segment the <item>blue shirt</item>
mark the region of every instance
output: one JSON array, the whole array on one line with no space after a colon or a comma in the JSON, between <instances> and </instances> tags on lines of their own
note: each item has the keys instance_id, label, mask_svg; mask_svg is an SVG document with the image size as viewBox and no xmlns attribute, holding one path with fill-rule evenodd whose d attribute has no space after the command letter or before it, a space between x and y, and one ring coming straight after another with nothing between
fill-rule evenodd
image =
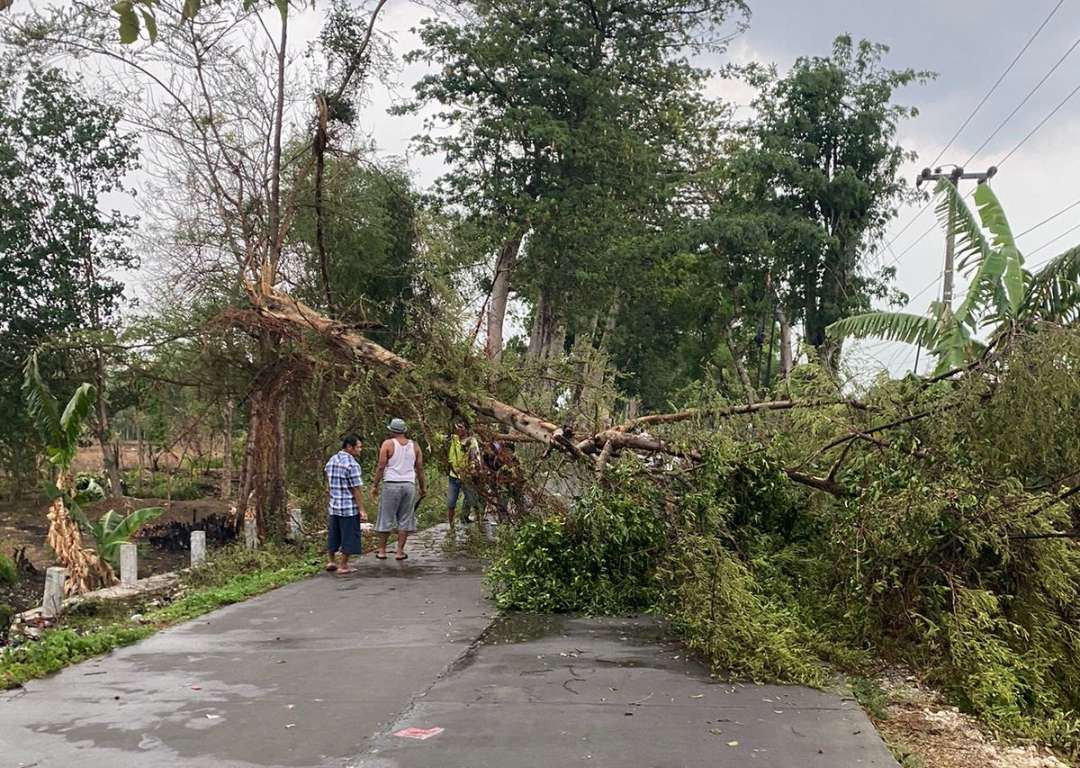
<instances>
[{"instance_id":1,"label":"blue shirt","mask_svg":"<svg viewBox=\"0 0 1080 768\"><path fill-rule=\"evenodd\" d=\"M362 486L361 469L355 458L350 454L343 450L331 457L325 466L325 472L329 487L329 514L340 516L357 516L359 512L357 505L352 493L353 488Z\"/></svg>"}]
</instances>

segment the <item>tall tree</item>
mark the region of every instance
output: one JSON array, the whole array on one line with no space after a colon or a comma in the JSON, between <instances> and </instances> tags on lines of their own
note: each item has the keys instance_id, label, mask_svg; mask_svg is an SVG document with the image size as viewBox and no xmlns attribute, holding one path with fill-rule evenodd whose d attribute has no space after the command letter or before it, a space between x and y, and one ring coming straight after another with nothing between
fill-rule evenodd
<instances>
[{"instance_id":1,"label":"tall tree","mask_svg":"<svg viewBox=\"0 0 1080 768\"><path fill-rule=\"evenodd\" d=\"M416 100L405 108L416 112L429 103L442 105L420 142L425 151L443 154L452 170L439 181L442 194L485 227L494 259L487 311L489 357L498 357L502 349L505 311L511 291L519 290L533 300L532 355L541 357L555 345L570 302L589 299L607 309L613 300L611 278L620 274L614 241L626 236L628 223L640 222L672 169L671 150L679 145L679 134L696 124L701 104L696 94L704 73L686 63L686 53L715 44L717 30L732 12L744 9L740 0L638 0L624 4L583 0L517 0L498 2L452 2L457 18L427 19L420 29L425 48L409 56L442 67L416 84ZM433 128L448 123L458 129L448 134Z\"/></svg>"},{"instance_id":2,"label":"tall tree","mask_svg":"<svg viewBox=\"0 0 1080 768\"><path fill-rule=\"evenodd\" d=\"M790 321L802 320L807 340L832 360L838 348L830 344L824 329L832 322L868 308L871 298L885 296L892 270L869 271L865 258L878 247L877 242L902 201L912 199L914 194L900 173L901 165L915 156L895 142L899 121L917 115L917 110L894 102L895 91L933 76L928 72L888 69L882 63L888 47L843 35L835 39L831 56L799 58L788 73L778 77L773 70L752 69L749 81L760 89L754 102L755 116L741 128L741 141L730 159L730 191L723 210L757 212L773 217L773 229L786 245L773 267L773 280L781 295L781 305Z\"/></svg>"},{"instance_id":3,"label":"tall tree","mask_svg":"<svg viewBox=\"0 0 1080 768\"><path fill-rule=\"evenodd\" d=\"M321 218L315 203L314 175L292 180L297 187L297 215L289 237L303 260L302 276L298 282L297 297L337 317L343 322L362 323L379 342L396 348L406 332L406 313L420 286L419 227L416 195L403 171L372 166L350 153L337 153L326 160L321 183ZM333 304L326 294L329 286Z\"/></svg>"},{"instance_id":4,"label":"tall tree","mask_svg":"<svg viewBox=\"0 0 1080 768\"><path fill-rule=\"evenodd\" d=\"M115 273L135 266L136 259L127 245L134 218L103 209L110 196L125 192L122 179L136 166L137 150L134 138L119 129L120 110L86 94L82 83L60 71L23 60L24 74L17 74L14 63L0 70L0 332L0 400L9 416L0 435L5 466L20 462L20 447L34 444L18 391L19 371L26 356L39 344L79 331L88 355L74 355L73 359L88 356L96 393L94 428L114 493L119 493L118 461L110 435L102 335L114 329L124 289Z\"/></svg>"},{"instance_id":5,"label":"tall tree","mask_svg":"<svg viewBox=\"0 0 1080 768\"><path fill-rule=\"evenodd\" d=\"M188 266L178 277L190 283L210 280L237 303L256 308L290 278L289 232L297 216L296 190L288 187L289 174L307 175L316 167L320 153L306 141L298 152L287 152L297 137L290 135L305 107L311 107L309 82L303 82L298 53L291 48L292 5L286 0L271 5L244 3L240 9L223 4L207 6L193 19L190 2L181 6L154 4L154 44L121 45L115 38L114 19L95 8L59 9L47 17L31 17L20 23L26 44L103 57L121 66L125 85L136 82L143 87L129 90L128 116L155 139L154 170L168 181L157 201L163 220L171 218L177 225L172 257ZM284 458L283 405L291 381L298 373L297 356L279 327L253 321L251 315L235 310L229 317L251 333L253 379L246 395L248 436L238 510L255 518L262 535L283 535L286 501ZM358 85L369 70L373 22L386 0L378 0L364 20L323 45L332 55L332 83L319 91L317 101L338 116L354 105ZM136 37L121 29L121 37L128 42Z\"/></svg>"}]
</instances>

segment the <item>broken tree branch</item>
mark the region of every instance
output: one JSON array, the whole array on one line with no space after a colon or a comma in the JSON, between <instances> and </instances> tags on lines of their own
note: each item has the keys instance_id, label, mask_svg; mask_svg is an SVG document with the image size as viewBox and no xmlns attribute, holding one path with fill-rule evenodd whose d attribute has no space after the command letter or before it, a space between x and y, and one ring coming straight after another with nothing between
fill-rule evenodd
<instances>
[{"instance_id":1,"label":"broken tree branch","mask_svg":"<svg viewBox=\"0 0 1080 768\"><path fill-rule=\"evenodd\" d=\"M670 413L648 415L629 420L618 428L621 431L628 431L641 426L672 423L700 418L720 418L763 411L824 407L836 405L845 405L861 410L867 410L871 407L859 400L827 398L826 399L765 401L752 404L711 408L691 409Z\"/></svg>"}]
</instances>

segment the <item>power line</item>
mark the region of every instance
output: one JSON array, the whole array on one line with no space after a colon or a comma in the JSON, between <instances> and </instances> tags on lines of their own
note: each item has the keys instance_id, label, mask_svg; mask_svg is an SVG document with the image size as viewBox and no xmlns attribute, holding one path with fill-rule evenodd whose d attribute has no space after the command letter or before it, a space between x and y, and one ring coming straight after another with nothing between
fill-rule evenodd
<instances>
[{"instance_id":1,"label":"power line","mask_svg":"<svg viewBox=\"0 0 1080 768\"><path fill-rule=\"evenodd\" d=\"M990 97L1028 49L1064 3L1064 0L1059 0L1004 71L995 82L945 145L934 160L930 164L931 168L937 163Z\"/></svg>"},{"instance_id":2,"label":"power line","mask_svg":"<svg viewBox=\"0 0 1080 768\"><path fill-rule=\"evenodd\" d=\"M965 165L970 164L974 159L996 136L1031 98L1080 44L1080 38L1078 38L1026 95L1014 109L1009 113L966 161Z\"/></svg>"},{"instance_id":3,"label":"power line","mask_svg":"<svg viewBox=\"0 0 1080 768\"><path fill-rule=\"evenodd\" d=\"M1067 235L1080 228L1080 224L1077 224L1066 230L1054 238L1031 251L1027 255L1028 258L1045 249L1063 238Z\"/></svg>"},{"instance_id":4,"label":"power line","mask_svg":"<svg viewBox=\"0 0 1080 768\"><path fill-rule=\"evenodd\" d=\"M886 243L886 248L892 253L892 246L900 236L912 226L933 203L932 197L908 222L893 238ZM900 258L893 253L893 263L898 266Z\"/></svg>"},{"instance_id":5,"label":"power line","mask_svg":"<svg viewBox=\"0 0 1080 768\"><path fill-rule=\"evenodd\" d=\"M941 277L940 273L917 293L909 298L905 307L909 307L917 299L926 293L931 288L940 283Z\"/></svg>"},{"instance_id":6,"label":"power line","mask_svg":"<svg viewBox=\"0 0 1080 768\"><path fill-rule=\"evenodd\" d=\"M1000 167L1012 156L1033 136L1069 101L1080 91L1080 83L1075 88L1020 141L1002 160L996 164Z\"/></svg>"},{"instance_id":7,"label":"power line","mask_svg":"<svg viewBox=\"0 0 1080 768\"><path fill-rule=\"evenodd\" d=\"M1014 58L930 164L931 167L935 166L1013 68L1064 3L1064 0L1059 0ZM987 144L1015 114L1070 53L1078 45L1075 45L1054 65L1050 71L1007 118L997 128L975 154ZM923 215L933 202L931 198L886 245L888 249ZM899 258L894 258L894 264L899 264ZM929 233L924 233L919 239L924 237ZM968 163L975 158L973 154Z\"/></svg>"},{"instance_id":8,"label":"power line","mask_svg":"<svg viewBox=\"0 0 1080 768\"><path fill-rule=\"evenodd\" d=\"M938 223L936 221L925 231L896 257L896 264L902 258L938 227Z\"/></svg>"},{"instance_id":9,"label":"power line","mask_svg":"<svg viewBox=\"0 0 1080 768\"><path fill-rule=\"evenodd\" d=\"M1057 218L1072 209L1080 205L1080 200L1077 200L1054 214L1032 226L1015 236L1015 239L1022 237L1049 222Z\"/></svg>"}]
</instances>

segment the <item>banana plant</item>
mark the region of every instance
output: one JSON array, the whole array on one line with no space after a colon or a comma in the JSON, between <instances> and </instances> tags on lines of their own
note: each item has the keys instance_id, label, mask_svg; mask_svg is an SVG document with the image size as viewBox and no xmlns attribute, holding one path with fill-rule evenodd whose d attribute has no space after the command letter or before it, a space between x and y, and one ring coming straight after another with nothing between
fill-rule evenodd
<instances>
[{"instance_id":1,"label":"banana plant","mask_svg":"<svg viewBox=\"0 0 1080 768\"><path fill-rule=\"evenodd\" d=\"M120 545L129 541L142 526L158 518L164 511L159 507L138 509L125 516L110 509L97 521L91 521L76 504L68 508L72 516L94 537L96 551L99 557L117 569L119 568L119 559Z\"/></svg>"},{"instance_id":2,"label":"banana plant","mask_svg":"<svg viewBox=\"0 0 1080 768\"><path fill-rule=\"evenodd\" d=\"M91 384L83 383L76 390L62 412L41 375L36 351L28 357L23 370L24 375L22 388L28 411L44 442L47 460L62 472L67 473L78 450L78 442L84 420L90 413L94 403L95 391Z\"/></svg>"},{"instance_id":3,"label":"banana plant","mask_svg":"<svg viewBox=\"0 0 1080 768\"><path fill-rule=\"evenodd\" d=\"M975 335L981 331L991 341L1019 326L1045 322L1067 323L1075 321L1080 311L1080 247L1073 248L1051 260L1035 274L1028 272L1000 202L988 184L978 185L975 194L978 219L952 184L942 179L935 190L940 199L935 211L947 231L956 241L959 268L970 279L968 289L956 308L934 301L927 317L905 312L874 311L845 318L830 325L827 332L834 338L874 338L922 345L937 357L936 375L973 362L985 353L986 344Z\"/></svg>"},{"instance_id":4,"label":"banana plant","mask_svg":"<svg viewBox=\"0 0 1080 768\"><path fill-rule=\"evenodd\" d=\"M94 402L95 393L92 385L84 383L78 387L62 411L41 374L36 352L29 356L24 366L23 392L28 411L44 441L47 460L59 470L59 476L56 484L49 483L46 488L50 502L62 497L67 513L93 536L98 558L114 566L118 565L119 545L129 541L143 525L160 516L163 510L159 507L141 509L124 516L110 509L99 521L90 521L81 508L82 504L99 500L104 493L96 482L74 483L68 489L66 479L78 449L78 442L84 421L91 412Z\"/></svg>"}]
</instances>

